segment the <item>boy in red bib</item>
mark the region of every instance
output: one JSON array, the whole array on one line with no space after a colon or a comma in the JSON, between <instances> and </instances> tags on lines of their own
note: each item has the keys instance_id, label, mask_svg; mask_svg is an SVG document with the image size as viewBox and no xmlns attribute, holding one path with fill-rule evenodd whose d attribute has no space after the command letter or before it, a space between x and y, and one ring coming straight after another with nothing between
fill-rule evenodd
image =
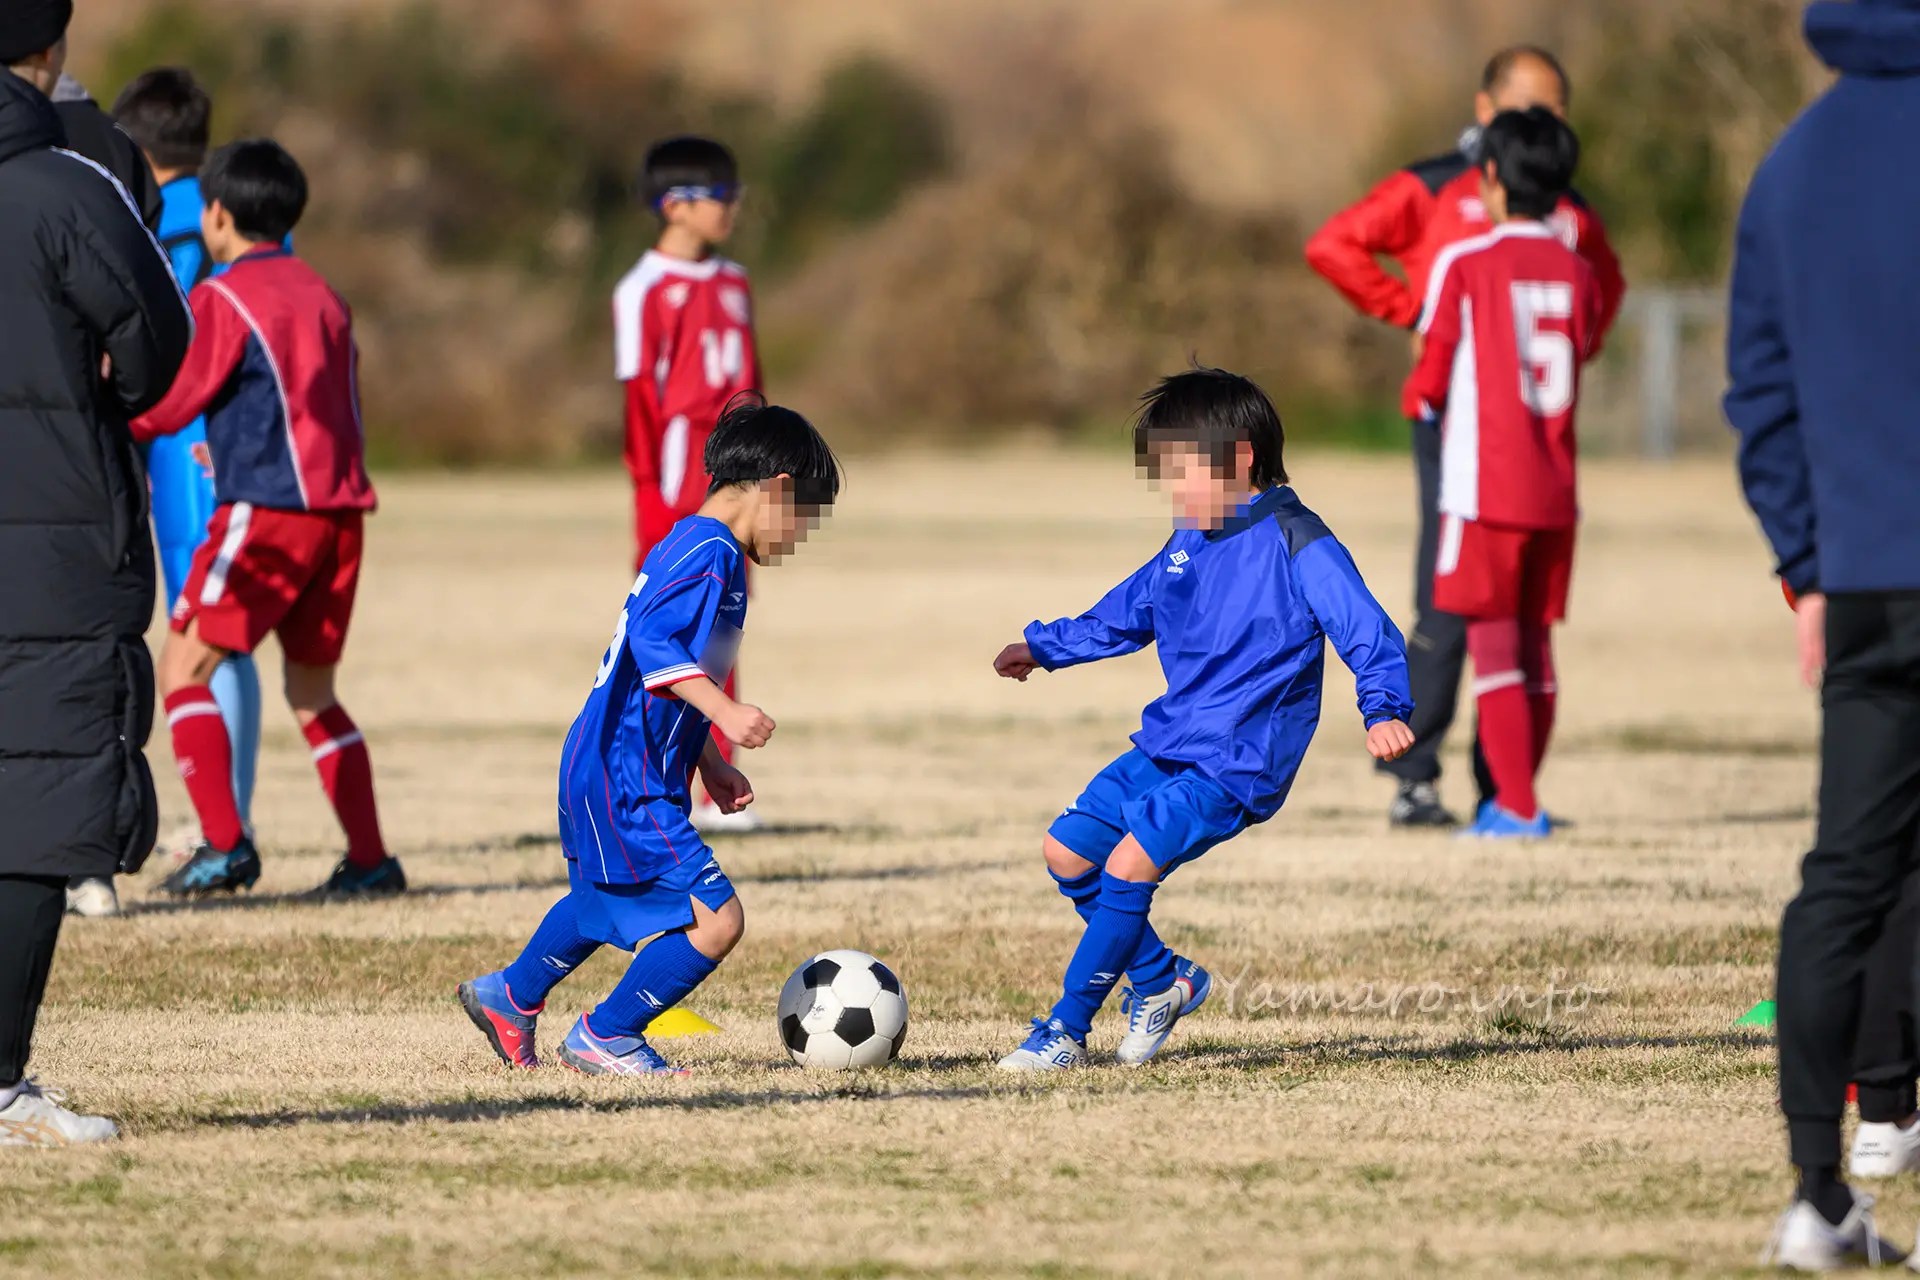
<instances>
[{"instance_id":1,"label":"boy in red bib","mask_svg":"<svg viewBox=\"0 0 1920 1280\"><path fill-rule=\"evenodd\" d=\"M348 628L360 569L363 518L376 504L365 469L350 311L321 277L282 246L307 204L307 181L294 159L271 140L247 140L216 151L200 177L206 203L201 226L210 255L230 268L191 290L196 339L165 400L132 424L142 442L180 430L205 412L218 506L175 608L158 672L176 757L205 836L192 858L162 884L167 892L188 897L252 886L261 863L238 813L231 778L232 745L206 681L230 653L250 653L271 631L285 652L285 690L348 841L348 852L319 893L356 896L398 893L407 887L401 866L385 849L378 821L369 756L360 732L334 695L334 678Z\"/></svg>"},{"instance_id":2,"label":"boy in red bib","mask_svg":"<svg viewBox=\"0 0 1920 1280\"><path fill-rule=\"evenodd\" d=\"M1498 114L1483 134L1478 158L1484 201L1495 226L1490 233L1451 245L1436 258L1419 327L1424 346L1407 390L1408 415L1427 422L1441 416L1441 528L1434 583L1435 607L1467 618L1482 747L1497 790L1465 834L1486 837L1539 837L1551 828L1534 792L1551 731L1557 696L1549 627L1565 618L1577 516L1575 416L1580 370L1602 325L1606 302L1593 270L1545 221L1568 189L1578 157L1578 142L1566 124L1544 108Z\"/></svg>"}]
</instances>

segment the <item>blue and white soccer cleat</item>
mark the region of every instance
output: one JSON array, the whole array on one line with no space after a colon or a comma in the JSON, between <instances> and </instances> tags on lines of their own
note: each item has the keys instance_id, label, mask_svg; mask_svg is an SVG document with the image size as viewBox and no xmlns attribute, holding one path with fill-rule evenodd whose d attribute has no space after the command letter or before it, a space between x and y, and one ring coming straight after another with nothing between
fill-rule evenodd
<instances>
[{"instance_id":1,"label":"blue and white soccer cleat","mask_svg":"<svg viewBox=\"0 0 1920 1280\"><path fill-rule=\"evenodd\" d=\"M1551 822L1545 810L1541 809L1530 819L1523 819L1491 801L1483 805L1473 824L1460 833L1462 838L1494 839L1546 839L1551 833Z\"/></svg>"},{"instance_id":2,"label":"blue and white soccer cleat","mask_svg":"<svg viewBox=\"0 0 1920 1280\"><path fill-rule=\"evenodd\" d=\"M592 1033L583 1014L559 1046L557 1057L564 1065L583 1074L623 1076L682 1076L690 1074L687 1069L673 1066L640 1036L617 1036L604 1039Z\"/></svg>"},{"instance_id":3,"label":"blue and white soccer cleat","mask_svg":"<svg viewBox=\"0 0 1920 1280\"><path fill-rule=\"evenodd\" d=\"M1128 1028L1115 1054L1122 1064L1136 1066L1146 1063L1163 1047L1178 1021L1199 1008L1211 993L1211 975L1194 962L1182 958L1176 960L1176 976L1172 985L1164 992L1150 996L1142 996L1130 986L1123 991L1121 1007L1128 1016Z\"/></svg>"},{"instance_id":4,"label":"blue and white soccer cleat","mask_svg":"<svg viewBox=\"0 0 1920 1280\"><path fill-rule=\"evenodd\" d=\"M530 1010L522 1010L513 1000L502 972L495 972L458 985L457 995L468 1016L487 1038L494 1051L509 1067L534 1068L540 1065L535 1050L535 1034L538 1015L544 1008L544 1002Z\"/></svg>"},{"instance_id":5,"label":"blue and white soccer cleat","mask_svg":"<svg viewBox=\"0 0 1920 1280\"><path fill-rule=\"evenodd\" d=\"M1068 1069L1085 1064L1087 1056L1084 1043L1074 1038L1058 1020L1037 1017L1033 1020L1033 1030L1016 1050L1002 1058L998 1064L1001 1069L1011 1071L1047 1071Z\"/></svg>"},{"instance_id":6,"label":"blue and white soccer cleat","mask_svg":"<svg viewBox=\"0 0 1920 1280\"><path fill-rule=\"evenodd\" d=\"M218 892L234 892L242 888L250 888L260 879L261 861L250 839L243 837L232 850L218 851L204 841L198 845L189 859L165 878L159 886L162 891L177 897L199 897Z\"/></svg>"}]
</instances>

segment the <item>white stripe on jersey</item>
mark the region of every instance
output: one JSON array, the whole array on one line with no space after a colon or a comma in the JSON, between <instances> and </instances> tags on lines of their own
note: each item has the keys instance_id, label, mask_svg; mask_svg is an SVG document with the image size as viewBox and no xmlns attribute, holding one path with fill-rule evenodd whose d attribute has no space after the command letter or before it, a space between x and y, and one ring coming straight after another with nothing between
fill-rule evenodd
<instances>
[{"instance_id":1,"label":"white stripe on jersey","mask_svg":"<svg viewBox=\"0 0 1920 1280\"><path fill-rule=\"evenodd\" d=\"M1461 297L1461 336L1455 351L1448 401L1441 426L1442 436L1441 480L1438 510L1469 520L1478 519L1478 489L1480 458L1480 432L1477 375L1477 356L1471 297Z\"/></svg>"}]
</instances>

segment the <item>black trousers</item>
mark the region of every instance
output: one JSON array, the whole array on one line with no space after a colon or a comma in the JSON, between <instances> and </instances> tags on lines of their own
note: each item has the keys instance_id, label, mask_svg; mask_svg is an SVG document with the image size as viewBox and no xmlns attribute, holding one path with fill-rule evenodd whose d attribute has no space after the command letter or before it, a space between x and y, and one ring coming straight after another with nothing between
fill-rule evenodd
<instances>
[{"instance_id":1,"label":"black trousers","mask_svg":"<svg viewBox=\"0 0 1920 1280\"><path fill-rule=\"evenodd\" d=\"M42 1000L65 909L66 877L0 875L0 1089L12 1085L24 1078L36 1019Z\"/></svg>"},{"instance_id":2,"label":"black trousers","mask_svg":"<svg viewBox=\"0 0 1920 1280\"><path fill-rule=\"evenodd\" d=\"M1793 1163L1804 1168L1840 1164L1840 1122L1849 1077L1857 1067L1863 1072L1862 1113L1868 1119L1891 1119L1887 1108L1910 1104L1914 1068L1912 1030L1916 933L1920 920L1914 881L1920 837L1920 591L1829 595L1816 846L1802 862L1802 888L1783 913L1777 984L1780 1093Z\"/></svg>"},{"instance_id":3,"label":"black trousers","mask_svg":"<svg viewBox=\"0 0 1920 1280\"><path fill-rule=\"evenodd\" d=\"M1415 625L1407 638L1410 681L1415 707L1409 727L1416 738L1413 748L1398 760L1380 764L1380 769L1408 782L1433 782L1442 774L1438 755L1458 710L1459 693L1466 661L1467 620L1433 608L1433 590L1439 539L1439 503L1441 464L1440 431L1417 422L1411 424L1418 490L1420 528L1415 567ZM1473 760L1481 798L1493 796L1495 789L1475 732Z\"/></svg>"}]
</instances>

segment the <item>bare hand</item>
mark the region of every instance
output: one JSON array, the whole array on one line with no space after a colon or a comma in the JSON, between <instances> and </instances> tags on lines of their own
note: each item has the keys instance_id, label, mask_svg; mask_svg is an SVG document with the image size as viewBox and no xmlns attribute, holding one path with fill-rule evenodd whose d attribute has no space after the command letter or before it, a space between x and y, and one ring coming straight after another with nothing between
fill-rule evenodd
<instances>
[{"instance_id":1,"label":"bare hand","mask_svg":"<svg viewBox=\"0 0 1920 1280\"><path fill-rule=\"evenodd\" d=\"M713 717L713 722L731 743L744 748L756 749L766 744L776 728L775 721L757 706L741 703L733 703Z\"/></svg>"},{"instance_id":2,"label":"bare hand","mask_svg":"<svg viewBox=\"0 0 1920 1280\"><path fill-rule=\"evenodd\" d=\"M1810 593L1798 598L1795 608L1795 622L1801 679L1809 688L1818 688L1821 683L1826 662L1826 599L1824 593Z\"/></svg>"},{"instance_id":3,"label":"bare hand","mask_svg":"<svg viewBox=\"0 0 1920 1280\"><path fill-rule=\"evenodd\" d=\"M1413 362L1418 365L1423 355L1425 340L1425 334L1416 330L1410 334L1410 345Z\"/></svg>"},{"instance_id":4,"label":"bare hand","mask_svg":"<svg viewBox=\"0 0 1920 1280\"><path fill-rule=\"evenodd\" d=\"M1409 727L1398 719L1377 723L1367 731L1367 748L1374 759L1381 761L1393 761L1406 754L1414 744L1415 739Z\"/></svg>"},{"instance_id":5,"label":"bare hand","mask_svg":"<svg viewBox=\"0 0 1920 1280\"><path fill-rule=\"evenodd\" d=\"M1021 642L1006 646L994 660L994 668L998 675L1024 682L1033 671L1040 669L1040 665L1034 658L1028 644Z\"/></svg>"},{"instance_id":6,"label":"bare hand","mask_svg":"<svg viewBox=\"0 0 1920 1280\"><path fill-rule=\"evenodd\" d=\"M719 760L703 760L700 770L701 781L710 799L725 814L737 813L754 801L754 794L747 778L738 768Z\"/></svg>"}]
</instances>

